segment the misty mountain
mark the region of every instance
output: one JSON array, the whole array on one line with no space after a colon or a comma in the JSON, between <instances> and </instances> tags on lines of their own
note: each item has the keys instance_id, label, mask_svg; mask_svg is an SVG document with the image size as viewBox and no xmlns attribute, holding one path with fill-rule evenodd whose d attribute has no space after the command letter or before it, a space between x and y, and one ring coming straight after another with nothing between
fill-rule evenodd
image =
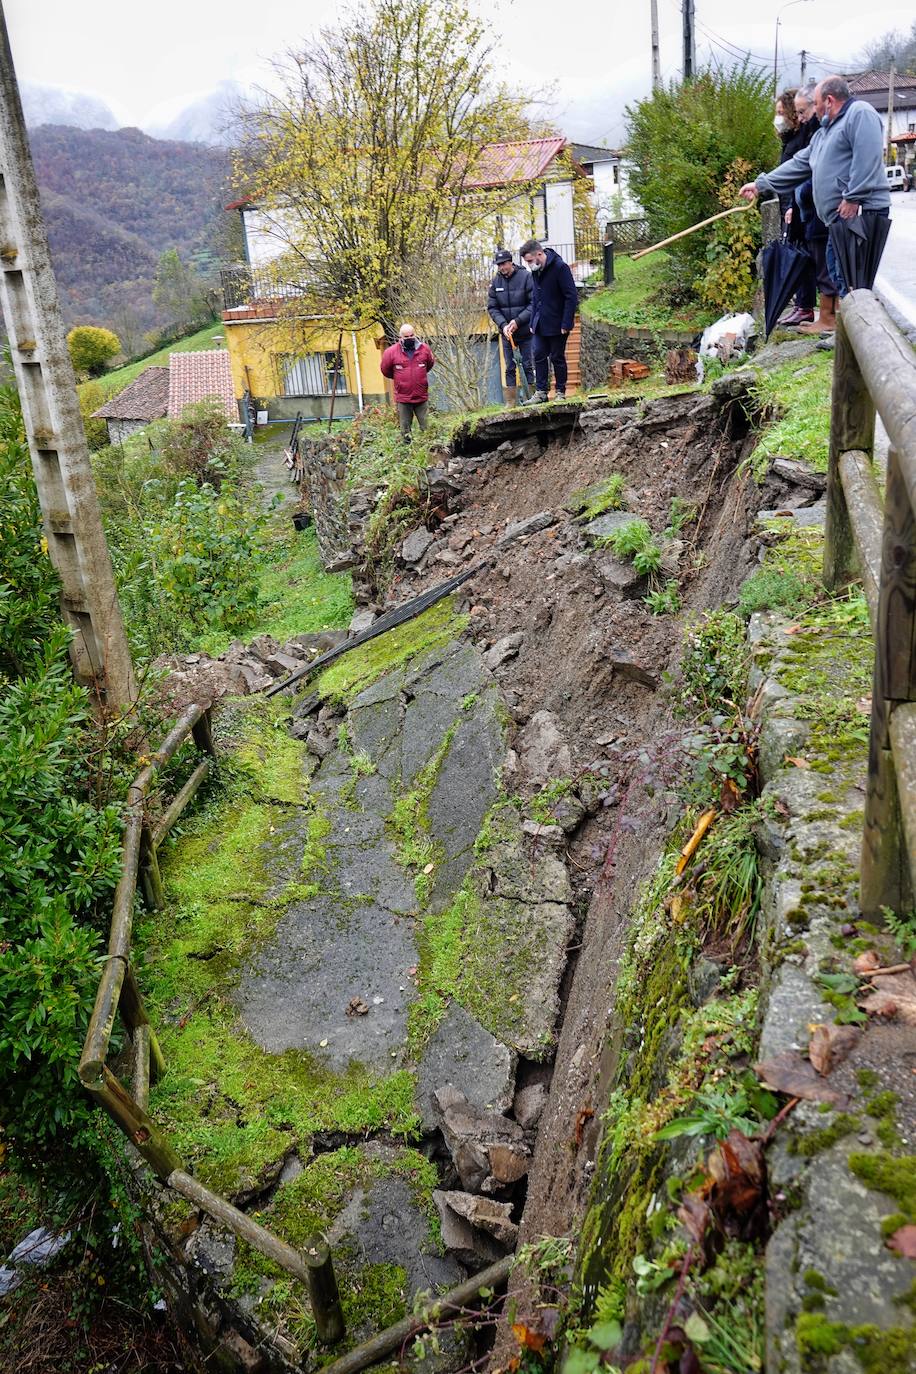
<instances>
[{"instance_id":1,"label":"misty mountain","mask_svg":"<svg viewBox=\"0 0 916 1374\"><path fill-rule=\"evenodd\" d=\"M21 84L20 90L26 123L29 128L49 124L67 125L82 129L94 129L113 130L118 128L118 121L107 104L97 97L56 87L25 82Z\"/></svg>"},{"instance_id":2,"label":"misty mountain","mask_svg":"<svg viewBox=\"0 0 916 1374\"><path fill-rule=\"evenodd\" d=\"M147 132L154 137L221 147L229 146L234 122L234 109L245 91L239 82L227 80L220 83L213 91L186 104L173 118L148 123L145 127Z\"/></svg>"}]
</instances>

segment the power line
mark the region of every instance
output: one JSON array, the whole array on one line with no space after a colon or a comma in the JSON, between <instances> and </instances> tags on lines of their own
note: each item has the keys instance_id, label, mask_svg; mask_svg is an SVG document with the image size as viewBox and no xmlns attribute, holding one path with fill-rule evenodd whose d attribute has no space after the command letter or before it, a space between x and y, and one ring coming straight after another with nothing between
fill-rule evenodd
<instances>
[{"instance_id":1,"label":"power line","mask_svg":"<svg viewBox=\"0 0 916 1374\"><path fill-rule=\"evenodd\" d=\"M726 51L731 52L734 56L746 57L760 63L765 67L769 69L770 59L754 52L747 48L740 47L709 28L706 24L698 20L697 25L708 38Z\"/></svg>"},{"instance_id":2,"label":"power line","mask_svg":"<svg viewBox=\"0 0 916 1374\"><path fill-rule=\"evenodd\" d=\"M756 66L761 70L769 70L769 59L762 58L748 50L739 48L716 35L703 24L698 23L698 27L711 45L716 47L733 59L737 58L748 61L752 65Z\"/></svg>"}]
</instances>

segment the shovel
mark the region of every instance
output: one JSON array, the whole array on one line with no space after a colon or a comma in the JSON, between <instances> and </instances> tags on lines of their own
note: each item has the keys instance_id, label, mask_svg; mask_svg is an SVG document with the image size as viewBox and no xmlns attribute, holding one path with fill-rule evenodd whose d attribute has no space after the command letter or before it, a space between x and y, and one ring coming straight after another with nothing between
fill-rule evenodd
<instances>
[{"instance_id":1,"label":"shovel","mask_svg":"<svg viewBox=\"0 0 916 1374\"><path fill-rule=\"evenodd\" d=\"M515 341L515 332L513 331L511 338L512 351L513 357L516 367L517 378L523 401L528 400L530 395L529 389L520 351Z\"/></svg>"}]
</instances>

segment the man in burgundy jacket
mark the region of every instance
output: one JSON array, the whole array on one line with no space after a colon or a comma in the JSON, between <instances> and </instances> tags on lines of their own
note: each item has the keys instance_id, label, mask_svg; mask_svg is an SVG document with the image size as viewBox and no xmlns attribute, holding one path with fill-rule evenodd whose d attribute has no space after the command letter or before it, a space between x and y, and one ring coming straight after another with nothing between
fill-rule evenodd
<instances>
[{"instance_id":1,"label":"man in burgundy jacket","mask_svg":"<svg viewBox=\"0 0 916 1374\"><path fill-rule=\"evenodd\" d=\"M400 326L398 342L385 350L380 363L382 375L394 381L394 393L402 436L409 441L414 416L422 430L427 429L428 401L428 373L435 364L435 358L428 345L417 340L413 325L405 323Z\"/></svg>"}]
</instances>

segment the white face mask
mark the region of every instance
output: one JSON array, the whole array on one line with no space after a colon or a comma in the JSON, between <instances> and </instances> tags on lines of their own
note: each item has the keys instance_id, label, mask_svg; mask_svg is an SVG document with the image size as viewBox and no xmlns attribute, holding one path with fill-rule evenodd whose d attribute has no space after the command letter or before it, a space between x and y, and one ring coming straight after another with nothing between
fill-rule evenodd
<instances>
[{"instance_id":1,"label":"white face mask","mask_svg":"<svg viewBox=\"0 0 916 1374\"><path fill-rule=\"evenodd\" d=\"M782 115L776 115L774 118L773 123L776 130L780 134L787 131L791 126L789 121Z\"/></svg>"}]
</instances>

